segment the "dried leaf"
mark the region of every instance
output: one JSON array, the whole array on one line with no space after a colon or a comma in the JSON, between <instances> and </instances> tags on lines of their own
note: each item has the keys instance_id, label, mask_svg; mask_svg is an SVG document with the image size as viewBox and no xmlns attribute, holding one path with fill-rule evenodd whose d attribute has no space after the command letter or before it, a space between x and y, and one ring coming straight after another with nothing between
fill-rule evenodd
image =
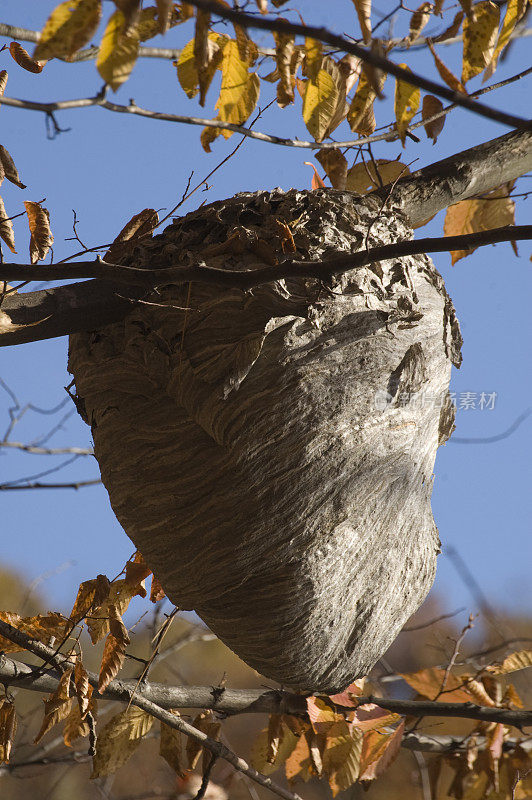
<instances>
[{"instance_id":1,"label":"dried leaf","mask_svg":"<svg viewBox=\"0 0 532 800\"><path fill-rule=\"evenodd\" d=\"M249 72L249 62L241 60L236 41L228 40L223 49L222 66L222 80L220 94L215 106L218 110L220 119L225 122L241 125L246 121L255 107L258 100L260 88L258 74ZM222 135L227 138L232 135L232 131L223 129Z\"/></svg>"},{"instance_id":2,"label":"dried leaf","mask_svg":"<svg viewBox=\"0 0 532 800\"><path fill-rule=\"evenodd\" d=\"M423 2L412 15L410 25L408 40L408 45L412 44L419 36L421 32L428 22L430 18L432 10L432 2Z\"/></svg>"},{"instance_id":3,"label":"dried leaf","mask_svg":"<svg viewBox=\"0 0 532 800\"><path fill-rule=\"evenodd\" d=\"M115 606L119 615L123 616L132 598L138 595L142 597L146 597L146 591L142 582L136 585L129 584L124 580L118 580L110 584L108 596L90 616L86 621L87 626L93 644L95 644L108 634L110 630L111 607Z\"/></svg>"},{"instance_id":4,"label":"dried leaf","mask_svg":"<svg viewBox=\"0 0 532 800\"><path fill-rule=\"evenodd\" d=\"M346 721L342 714L338 713L330 700L322 697L311 696L306 699L308 713L313 729L316 734L328 735L329 730L337 723Z\"/></svg>"},{"instance_id":5,"label":"dried leaf","mask_svg":"<svg viewBox=\"0 0 532 800\"><path fill-rule=\"evenodd\" d=\"M293 750L285 763L285 768L286 778L290 781L300 779L306 782L312 777L315 772L311 756L309 742L313 735L312 731L307 731L301 734Z\"/></svg>"},{"instance_id":6,"label":"dried leaf","mask_svg":"<svg viewBox=\"0 0 532 800\"><path fill-rule=\"evenodd\" d=\"M150 597L150 601L153 603L157 602L161 600L166 596L164 590L161 585L159 581L155 575L153 575L151 583Z\"/></svg>"},{"instance_id":7,"label":"dried leaf","mask_svg":"<svg viewBox=\"0 0 532 800\"><path fill-rule=\"evenodd\" d=\"M73 703L69 713L65 720L63 731L63 741L66 746L71 747L72 742L80 738L84 738L88 736L90 732L90 727L87 718L87 712L90 712L94 719L97 715L97 709L96 700L91 698L84 715L80 711L79 705ZM92 686L90 688L92 693Z\"/></svg>"},{"instance_id":8,"label":"dried leaf","mask_svg":"<svg viewBox=\"0 0 532 800\"><path fill-rule=\"evenodd\" d=\"M0 699L0 764L9 762L12 747L17 727L17 719L14 704L6 698Z\"/></svg>"},{"instance_id":9,"label":"dried leaf","mask_svg":"<svg viewBox=\"0 0 532 800\"><path fill-rule=\"evenodd\" d=\"M305 165L311 166L314 172L311 182L311 190L315 190L321 188L325 188L325 185L322 179L319 175L313 163L311 162L304 162Z\"/></svg>"},{"instance_id":10,"label":"dried leaf","mask_svg":"<svg viewBox=\"0 0 532 800\"><path fill-rule=\"evenodd\" d=\"M475 14L475 20L470 16L466 17L463 27L463 52L462 79L463 84L478 74L490 63L494 50L499 25L500 15L499 7L489 0L483 0L474 6Z\"/></svg>"},{"instance_id":11,"label":"dried leaf","mask_svg":"<svg viewBox=\"0 0 532 800\"><path fill-rule=\"evenodd\" d=\"M414 673L401 673L401 677L419 694L431 700L435 699L440 692L445 676L445 670L434 667L420 670ZM471 702L471 696L467 693L467 688L462 686L463 680L457 677L451 673L447 678L445 688L445 693L438 698L441 702Z\"/></svg>"},{"instance_id":12,"label":"dried leaf","mask_svg":"<svg viewBox=\"0 0 532 800\"><path fill-rule=\"evenodd\" d=\"M461 27L464 17L464 13L461 11L457 12L451 25L440 34L432 39L433 42L443 42L448 40L457 36Z\"/></svg>"},{"instance_id":13,"label":"dried leaf","mask_svg":"<svg viewBox=\"0 0 532 800\"><path fill-rule=\"evenodd\" d=\"M261 13L262 14L266 14L268 10L267 5L267 0L256 0L256 3L258 8Z\"/></svg>"},{"instance_id":14,"label":"dried leaf","mask_svg":"<svg viewBox=\"0 0 532 800\"><path fill-rule=\"evenodd\" d=\"M434 145L443 128L445 123L445 114L433 120L430 118L443 111L443 104L437 97L430 95L424 95L422 107L422 119L424 123L424 127L428 138L432 138Z\"/></svg>"},{"instance_id":15,"label":"dried leaf","mask_svg":"<svg viewBox=\"0 0 532 800\"><path fill-rule=\"evenodd\" d=\"M386 185L395 181L399 178L409 174L410 170L406 165L399 161L390 161L386 159L376 159L375 163L371 161L365 162L360 162L352 166L347 173L346 188L351 191L363 194Z\"/></svg>"},{"instance_id":16,"label":"dried leaf","mask_svg":"<svg viewBox=\"0 0 532 800\"><path fill-rule=\"evenodd\" d=\"M337 746L332 763L342 754L341 762L333 771L329 773L329 783L333 796L347 789L355 783L359 777L360 771L360 762L362 749L363 737L362 732L356 729L351 729L349 738L346 742L347 746L347 751L344 745L339 743ZM328 759L326 758L327 748L324 753L323 761L325 772Z\"/></svg>"},{"instance_id":17,"label":"dried leaf","mask_svg":"<svg viewBox=\"0 0 532 800\"><path fill-rule=\"evenodd\" d=\"M93 769L91 779L106 776L113 773L127 762L140 743L142 739L151 728L154 720L147 712L134 706L130 706L127 710L121 712L111 719L98 734L95 756L93 760Z\"/></svg>"},{"instance_id":18,"label":"dried leaf","mask_svg":"<svg viewBox=\"0 0 532 800\"><path fill-rule=\"evenodd\" d=\"M162 722L160 723L160 746L159 753L176 773L180 777L184 777L187 771L184 757L182 735L179 731ZM174 714L178 717L180 716L179 712L172 708L170 712Z\"/></svg>"},{"instance_id":19,"label":"dried leaf","mask_svg":"<svg viewBox=\"0 0 532 800\"><path fill-rule=\"evenodd\" d=\"M467 93L465 88L461 81L449 70L437 54L431 42L429 40L428 45L434 59L436 67L440 76L449 87L455 91L459 91L465 93Z\"/></svg>"},{"instance_id":20,"label":"dried leaf","mask_svg":"<svg viewBox=\"0 0 532 800\"><path fill-rule=\"evenodd\" d=\"M295 50L295 37L290 35L282 34L278 34L274 32L274 36L276 44L276 53L275 55L279 80L277 88L277 103L282 109L294 101L295 73L294 60L293 58ZM299 62L295 61L296 66Z\"/></svg>"},{"instance_id":21,"label":"dried leaf","mask_svg":"<svg viewBox=\"0 0 532 800\"><path fill-rule=\"evenodd\" d=\"M122 255L127 251L128 247L125 243L134 238L136 239L145 236L151 236L159 221L158 214L155 210L147 208L132 217L116 237L105 255L105 261L112 263L118 263Z\"/></svg>"},{"instance_id":22,"label":"dried leaf","mask_svg":"<svg viewBox=\"0 0 532 800\"><path fill-rule=\"evenodd\" d=\"M7 245L12 253L16 253L13 227L11 219L8 217L3 200L0 196L0 237Z\"/></svg>"},{"instance_id":23,"label":"dried leaf","mask_svg":"<svg viewBox=\"0 0 532 800\"><path fill-rule=\"evenodd\" d=\"M138 550L131 559L125 564L125 581L134 586L139 585L151 574L151 570L146 563L142 555ZM155 211L157 220L158 216ZM141 213L146 214L146 211Z\"/></svg>"},{"instance_id":24,"label":"dried leaf","mask_svg":"<svg viewBox=\"0 0 532 800\"><path fill-rule=\"evenodd\" d=\"M496 704L487 692L482 682L477 680L467 678L467 690L473 699L473 701L481 705L494 707ZM464 682L467 676L463 676Z\"/></svg>"},{"instance_id":25,"label":"dried leaf","mask_svg":"<svg viewBox=\"0 0 532 800\"><path fill-rule=\"evenodd\" d=\"M467 17L473 20L475 19L475 11L473 5L473 0L459 0L459 1L464 13L468 16Z\"/></svg>"},{"instance_id":26,"label":"dried leaf","mask_svg":"<svg viewBox=\"0 0 532 800\"><path fill-rule=\"evenodd\" d=\"M200 141L205 152L210 153L212 148L210 146L214 141L221 133L221 129L207 126L202 130L200 137ZM219 120L219 115L214 119Z\"/></svg>"},{"instance_id":27,"label":"dried leaf","mask_svg":"<svg viewBox=\"0 0 532 800\"><path fill-rule=\"evenodd\" d=\"M356 708L358 705L358 697L363 693L365 682L365 678L360 678L355 681L340 693L330 696L330 700L337 705Z\"/></svg>"},{"instance_id":28,"label":"dried leaf","mask_svg":"<svg viewBox=\"0 0 532 800\"><path fill-rule=\"evenodd\" d=\"M532 666L532 650L522 650L513 653L506 657L501 664L487 667L487 670L494 675L502 675L521 670ZM510 224L514 223L500 222L499 225Z\"/></svg>"},{"instance_id":29,"label":"dried leaf","mask_svg":"<svg viewBox=\"0 0 532 800\"><path fill-rule=\"evenodd\" d=\"M210 13L197 9L193 50L194 54L194 64L198 77L198 81L201 97L204 99L212 78L209 80L208 72L209 56L209 30L211 18Z\"/></svg>"},{"instance_id":30,"label":"dried leaf","mask_svg":"<svg viewBox=\"0 0 532 800\"><path fill-rule=\"evenodd\" d=\"M33 53L33 60L47 60L55 57L70 60L77 51L89 42L98 27L102 13L100 0L66 0L56 7L48 18L41 33L39 41Z\"/></svg>"},{"instance_id":31,"label":"dried leaf","mask_svg":"<svg viewBox=\"0 0 532 800\"><path fill-rule=\"evenodd\" d=\"M27 188L20 180L18 172L11 156L4 146L0 145L0 185L4 178L4 177L22 189Z\"/></svg>"},{"instance_id":32,"label":"dried leaf","mask_svg":"<svg viewBox=\"0 0 532 800\"><path fill-rule=\"evenodd\" d=\"M349 718L350 726L353 726L364 732L377 728L381 728L394 724L400 720L400 715L390 712L382 708L375 704L366 704L357 707L353 714Z\"/></svg>"},{"instance_id":33,"label":"dried leaf","mask_svg":"<svg viewBox=\"0 0 532 800\"><path fill-rule=\"evenodd\" d=\"M395 97L395 112L397 127L401 141L404 147L407 128L412 118L417 111L420 101L420 91L418 87L401 80L396 80ZM407 65L405 63L398 65L410 71Z\"/></svg>"},{"instance_id":34,"label":"dried leaf","mask_svg":"<svg viewBox=\"0 0 532 800\"><path fill-rule=\"evenodd\" d=\"M488 749L494 780L494 788L497 793L499 790L499 763L502 756L504 739L505 733L507 729L501 723L497 723L493 728L487 732L487 739Z\"/></svg>"},{"instance_id":35,"label":"dried leaf","mask_svg":"<svg viewBox=\"0 0 532 800\"><path fill-rule=\"evenodd\" d=\"M384 735L380 734L376 731L372 731L364 737L361 760L362 766L361 772L359 777L360 781L372 781L384 773L391 765L399 753L405 725L403 720L392 734Z\"/></svg>"},{"instance_id":36,"label":"dried leaf","mask_svg":"<svg viewBox=\"0 0 532 800\"><path fill-rule=\"evenodd\" d=\"M70 693L70 680L73 673L74 667L68 667L62 675L55 691L49 695L48 699L44 701L45 709L44 718L40 729L34 740L36 745L50 729L69 715L72 704L72 699Z\"/></svg>"},{"instance_id":37,"label":"dried leaf","mask_svg":"<svg viewBox=\"0 0 532 800\"><path fill-rule=\"evenodd\" d=\"M485 195L481 198L472 198L451 206L447 210L444 225L444 232L446 236L450 236L489 230L496 227L515 224L515 203L508 195L515 181L513 181ZM462 258L472 253L477 248L471 248L467 250L451 251L453 265Z\"/></svg>"},{"instance_id":38,"label":"dried leaf","mask_svg":"<svg viewBox=\"0 0 532 800\"><path fill-rule=\"evenodd\" d=\"M128 26L126 18L122 12L118 10L111 15L104 32L96 62L97 71L114 92L128 79L137 60L140 38L138 28L138 22Z\"/></svg>"},{"instance_id":39,"label":"dried leaf","mask_svg":"<svg viewBox=\"0 0 532 800\"><path fill-rule=\"evenodd\" d=\"M505 15L494 52L483 77L483 82L493 75L496 69L499 57L502 52L509 42L514 31L516 24L524 14L527 8L527 0L508 0Z\"/></svg>"},{"instance_id":40,"label":"dried leaf","mask_svg":"<svg viewBox=\"0 0 532 800\"><path fill-rule=\"evenodd\" d=\"M38 203L30 201L24 201L30 231L31 235L29 248L31 265L45 258L54 240L53 236L50 229L49 214L48 210Z\"/></svg>"},{"instance_id":41,"label":"dried leaf","mask_svg":"<svg viewBox=\"0 0 532 800\"><path fill-rule=\"evenodd\" d=\"M371 15L371 0L353 0L357 13L364 43L367 45L371 43L372 36Z\"/></svg>"},{"instance_id":42,"label":"dried leaf","mask_svg":"<svg viewBox=\"0 0 532 800\"><path fill-rule=\"evenodd\" d=\"M362 70L362 63L360 59L351 54L347 54L336 64L345 82L345 89L346 95L349 93L359 78Z\"/></svg>"},{"instance_id":43,"label":"dried leaf","mask_svg":"<svg viewBox=\"0 0 532 800\"><path fill-rule=\"evenodd\" d=\"M10 612L0 612L0 618L31 638L40 641L45 644L49 644L52 639L61 639L64 635L67 621L61 614L53 612L46 615L38 615L30 617L22 618L17 614ZM0 636L0 650L6 653L11 652L24 651L24 648Z\"/></svg>"},{"instance_id":44,"label":"dried leaf","mask_svg":"<svg viewBox=\"0 0 532 800\"><path fill-rule=\"evenodd\" d=\"M162 34L166 33L170 24L170 17L172 9L172 0L156 0L159 31Z\"/></svg>"},{"instance_id":45,"label":"dried leaf","mask_svg":"<svg viewBox=\"0 0 532 800\"><path fill-rule=\"evenodd\" d=\"M373 105L376 95L369 82L365 70L362 70L356 92L350 106L347 117L347 120L352 130L363 135L368 135L374 131L375 127L375 119L373 111Z\"/></svg>"},{"instance_id":46,"label":"dried leaf","mask_svg":"<svg viewBox=\"0 0 532 800\"><path fill-rule=\"evenodd\" d=\"M323 58L322 53L323 46L320 41L307 37L305 40L305 55L303 63L303 74L310 79L315 79L321 66Z\"/></svg>"},{"instance_id":47,"label":"dried leaf","mask_svg":"<svg viewBox=\"0 0 532 800\"><path fill-rule=\"evenodd\" d=\"M29 72L37 74L42 72L44 65L32 58L22 45L17 41L13 41L10 43L9 50L11 55L17 64Z\"/></svg>"},{"instance_id":48,"label":"dried leaf","mask_svg":"<svg viewBox=\"0 0 532 800\"><path fill-rule=\"evenodd\" d=\"M203 732L210 738L217 739L221 728L221 724L215 720L214 713L210 710L206 710L197 715L192 724L196 728ZM200 742L189 737L186 744L186 753L188 765L188 769L193 769L197 766L203 747Z\"/></svg>"},{"instance_id":49,"label":"dried leaf","mask_svg":"<svg viewBox=\"0 0 532 800\"><path fill-rule=\"evenodd\" d=\"M99 675L98 691L102 693L117 674L122 667L125 657L126 647L130 644L130 640L127 630L115 605L109 605L109 621L110 631L106 640L103 652Z\"/></svg>"},{"instance_id":50,"label":"dried leaf","mask_svg":"<svg viewBox=\"0 0 532 800\"><path fill-rule=\"evenodd\" d=\"M334 188L342 190L346 188L347 166L347 161L344 155L338 149L330 150L320 150L316 157L324 169L333 187Z\"/></svg>"},{"instance_id":51,"label":"dried leaf","mask_svg":"<svg viewBox=\"0 0 532 800\"><path fill-rule=\"evenodd\" d=\"M250 760L251 765L260 772L264 774L269 775L275 772L285 763L292 753L298 741L298 736L292 731L283 718L281 718L281 723L275 755L273 755L274 749L271 744L270 739L270 727L263 729L254 742L251 749Z\"/></svg>"},{"instance_id":52,"label":"dried leaf","mask_svg":"<svg viewBox=\"0 0 532 800\"><path fill-rule=\"evenodd\" d=\"M6 70L1 70L0 73L0 97L3 96L7 82L8 78L8 74Z\"/></svg>"},{"instance_id":53,"label":"dried leaf","mask_svg":"<svg viewBox=\"0 0 532 800\"><path fill-rule=\"evenodd\" d=\"M77 624L86 616L89 611L100 606L109 595L111 585L107 577L103 574L99 574L96 579L83 582L80 584L75 602L69 617L71 621Z\"/></svg>"},{"instance_id":54,"label":"dried leaf","mask_svg":"<svg viewBox=\"0 0 532 800\"><path fill-rule=\"evenodd\" d=\"M74 682L79 709L81 718L84 718L88 709L93 691L93 687L89 683L88 674L81 661L77 660L74 670Z\"/></svg>"}]
</instances>

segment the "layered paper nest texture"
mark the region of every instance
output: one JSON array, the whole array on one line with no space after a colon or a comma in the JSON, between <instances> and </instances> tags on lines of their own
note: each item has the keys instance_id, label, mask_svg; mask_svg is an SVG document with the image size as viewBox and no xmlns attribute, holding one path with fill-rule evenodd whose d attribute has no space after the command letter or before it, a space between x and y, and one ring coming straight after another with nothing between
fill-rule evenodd
<instances>
[{"instance_id":1,"label":"layered paper nest texture","mask_svg":"<svg viewBox=\"0 0 532 800\"><path fill-rule=\"evenodd\" d=\"M392 259L351 271L325 285L313 279L286 279L245 291L204 284L163 286L133 307L125 321L71 337L69 365L92 427L96 455L115 514L160 580L170 600L183 609L194 609L216 634L245 661L268 678L302 690L338 691L371 669L424 598L433 581L439 541L430 506L436 450L453 428L447 392L451 363L459 364L460 333L442 280L427 255ZM284 259L319 260L367 246L373 247L413 236L397 215L372 201L332 190L244 194L210 205L177 220L160 235L125 244L119 254L122 263L144 268L203 263L230 271L269 265L282 269Z\"/></svg>"}]
</instances>

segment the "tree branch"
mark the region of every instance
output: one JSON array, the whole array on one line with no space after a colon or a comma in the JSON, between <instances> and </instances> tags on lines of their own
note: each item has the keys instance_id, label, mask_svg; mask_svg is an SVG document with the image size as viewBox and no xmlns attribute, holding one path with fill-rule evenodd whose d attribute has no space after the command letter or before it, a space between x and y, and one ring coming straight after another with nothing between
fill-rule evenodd
<instances>
[{"instance_id":1,"label":"tree branch","mask_svg":"<svg viewBox=\"0 0 532 800\"><path fill-rule=\"evenodd\" d=\"M342 51L354 55L363 61L400 79L434 94L484 117L518 129L532 131L532 121L499 111L473 100L467 95L452 90L423 76L405 69L386 58L322 27L313 26L290 22L284 19L273 19L262 16L255 16L218 3L217 0L191 0L191 5L247 28L256 28L268 31L314 38Z\"/></svg>"},{"instance_id":2,"label":"tree branch","mask_svg":"<svg viewBox=\"0 0 532 800\"><path fill-rule=\"evenodd\" d=\"M146 290L165 283L174 284L196 282L246 290L267 283L289 278L313 278L326 282L333 276L375 262L391 258L428 252L438 252L475 247L498 242L532 238L532 225L526 226L506 226L476 233L450 237L428 238L398 242L315 262L291 260L278 265L243 271L231 271L199 265L190 267L172 266L150 270L111 264L100 260L38 267L8 263L0 264L0 280L54 280L68 278L90 278L101 279L114 288L103 292L104 301L98 310L101 323L92 314L95 304L91 297L94 284L74 284L43 292L7 295L0 310L0 345L20 344L63 335L82 330L90 330L124 317L136 299L122 297L119 287L142 287ZM59 289L63 290L67 299L66 307L61 308L58 295ZM55 303L49 303L49 314L43 308L53 291ZM79 296L86 305L81 310L75 301Z\"/></svg>"},{"instance_id":3,"label":"tree branch","mask_svg":"<svg viewBox=\"0 0 532 800\"><path fill-rule=\"evenodd\" d=\"M54 455L71 454L83 456L90 456L94 455L94 450L91 448L67 447L63 448L47 448L20 442L0 441L0 448L10 448L33 454L46 455Z\"/></svg>"},{"instance_id":4,"label":"tree branch","mask_svg":"<svg viewBox=\"0 0 532 800\"><path fill-rule=\"evenodd\" d=\"M219 692L211 687L174 687L153 683L137 686L135 681L113 680L102 694L95 692L94 696L129 703L134 693L133 704L143 707L140 702L150 703L162 709L179 708L198 708L211 709L228 715L254 713L265 713L307 715L306 697L281 690L239 690L225 689ZM518 727L532 725L532 710L516 710L480 706L470 703L449 703L426 701L393 700L370 695L356 699L362 704L374 704L403 715L448 717L497 722ZM42 672L37 677L28 665L0 655L0 681L5 684L40 692L53 692L59 680L52 671ZM27 637L0 620L0 634L13 641L12 635L20 634L18 643L22 643ZM55 652L38 642L40 648L38 656L48 658ZM98 675L89 672L89 682L97 691Z\"/></svg>"}]
</instances>

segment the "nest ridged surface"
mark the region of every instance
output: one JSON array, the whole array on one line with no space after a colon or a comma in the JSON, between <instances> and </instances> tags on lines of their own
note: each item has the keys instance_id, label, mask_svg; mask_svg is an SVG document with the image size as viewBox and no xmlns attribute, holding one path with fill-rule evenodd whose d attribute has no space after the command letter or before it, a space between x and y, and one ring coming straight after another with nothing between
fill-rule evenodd
<instances>
[{"instance_id":1,"label":"nest ridged surface","mask_svg":"<svg viewBox=\"0 0 532 800\"><path fill-rule=\"evenodd\" d=\"M295 278L244 291L203 284L161 286L119 323L71 337L69 365L92 427L96 455L115 514L162 584L169 598L182 609L194 609L216 634L247 663L269 678L302 690L335 692L369 671L425 597L433 581L439 542L430 504L436 447L451 433L452 416L447 393L451 363L459 361L460 334L443 281L426 255L392 259L348 272L325 286L313 279ZM290 259L319 260L362 247L370 224L369 247L412 237L411 231L390 209L379 215L376 203L334 190L275 192L240 195L205 207L177 220L160 235L120 245L114 254L122 263L144 268L204 263L231 271ZM286 237L284 223L291 229L293 244Z\"/></svg>"}]
</instances>

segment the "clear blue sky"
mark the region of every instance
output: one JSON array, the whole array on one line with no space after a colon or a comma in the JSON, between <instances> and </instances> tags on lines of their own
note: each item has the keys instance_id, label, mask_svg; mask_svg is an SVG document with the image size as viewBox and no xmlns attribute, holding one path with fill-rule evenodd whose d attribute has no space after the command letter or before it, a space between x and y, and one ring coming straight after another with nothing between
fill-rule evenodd
<instances>
[{"instance_id":1,"label":"clear blue sky","mask_svg":"<svg viewBox=\"0 0 532 800\"><path fill-rule=\"evenodd\" d=\"M11 153L28 188L23 191L4 181L1 191L10 215L21 211L23 199L46 200L55 237L55 261L80 249L66 238L72 237L72 208L78 213L80 237L90 245L109 242L132 215L146 207L171 208L180 198L192 170L194 183L205 175L238 143L237 135L216 141L211 155L204 154L199 142L200 128L129 117L94 108L56 114L60 126L71 130L47 141L43 114L1 107L1 141ZM433 507L444 549L434 589L448 609L462 605L478 610L466 586L458 579L444 548L456 548L493 604L528 613L531 609L530 576L531 550L530 436L531 416L512 435L492 444L449 443L438 451ZM458 393L497 392L495 409L458 410L456 437L491 437L504 431L531 405L530 338L530 243L523 242L517 259L508 244L483 248L451 268L449 254L437 254L434 259L455 302L465 341L463 367L453 373L452 389ZM102 572L114 577L133 548L111 512L103 487L79 490L8 491L2 493L2 562L31 579L60 570L43 584L53 606L64 610L72 600L79 582ZM183 211L193 210L199 202L230 196L239 191L310 186L311 171L303 162L312 158L309 152L247 140L236 157L215 174L208 194L197 193ZM1 350L0 375L21 401L47 408L60 403L70 379L66 371L66 338ZM44 101L93 96L102 85L93 63L68 65L51 61L40 76L19 70L5 51L0 54L0 67L10 71L6 95ZM213 117L216 94L212 90L204 110L187 100L177 82L174 68L162 61L144 59L115 97L121 104L133 97L138 104L154 110ZM461 111L453 112L435 148L423 135L419 144L408 141L402 159L418 167L507 132L505 128ZM356 33L355 12L351 0L305 1L305 21L327 24L335 30ZM39 30L55 3L3 0L1 21ZM50 458L0 450L0 481L15 480L53 467ZM260 130L308 140L299 109L280 110L274 105L255 126ZM488 95L489 103L523 115L530 107L530 78ZM47 443L51 446L90 446L90 430L73 413ZM35 441L49 430L51 419L28 411L12 434L13 441ZM93 459L80 459L44 480L70 481L98 476ZM496 74L499 79L528 67L530 39L516 42L511 55ZM428 54L414 51L394 58L437 78ZM388 78L383 105L377 108L378 124L392 121L393 82ZM169 33L163 45L180 47L193 36L190 23ZM19 262L25 262L28 242L25 219L15 222ZM448 65L459 73L460 44L440 49ZM7 427L10 398L0 389L0 434ZM401 151L400 144L373 146L376 157L395 158ZM443 222L441 213L423 231L422 235L441 235ZM518 223L530 222L530 200L518 204ZM345 123L336 133L340 139L352 138ZM104 2L105 17L113 6ZM262 106L270 101L263 89ZM532 187L525 178L521 190ZM386 10L389 3L374 4Z\"/></svg>"}]
</instances>

